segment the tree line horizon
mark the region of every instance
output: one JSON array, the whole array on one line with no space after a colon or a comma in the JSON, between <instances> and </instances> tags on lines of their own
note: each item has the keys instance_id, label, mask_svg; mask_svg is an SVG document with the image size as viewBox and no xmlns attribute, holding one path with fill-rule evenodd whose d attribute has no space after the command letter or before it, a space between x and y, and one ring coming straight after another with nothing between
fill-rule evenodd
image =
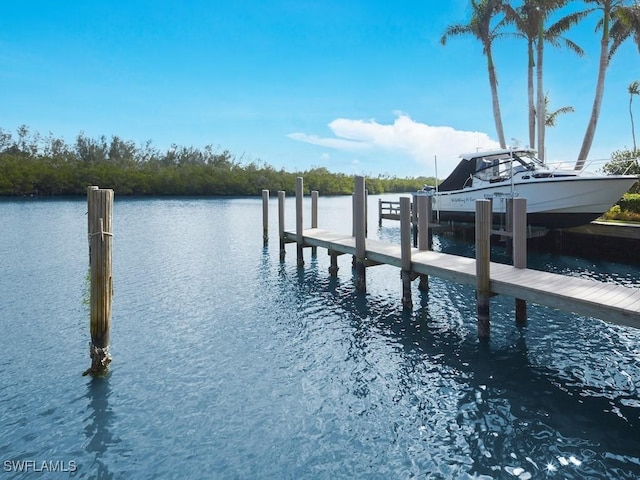
<instances>
[{"instance_id":1,"label":"tree line horizon","mask_svg":"<svg viewBox=\"0 0 640 480\"><path fill-rule=\"evenodd\" d=\"M282 169L278 170L262 161L243 161L227 150L220 150L208 145L202 148L180 146L175 144L162 152L149 140L139 146L118 136L91 138L80 132L71 145L52 135L43 136L23 125L17 129L17 137L0 127L0 196L62 196L85 195L89 184L111 189L124 196L257 196L264 189L295 194L296 177L302 176L305 180L305 193L315 190L322 195L345 195L353 192L353 175L330 172L326 167L317 167L302 171L289 172ZM408 192L418 190L426 183L435 184L435 177L402 178L386 175L366 178L366 186L371 194Z\"/></svg>"},{"instance_id":2,"label":"tree line horizon","mask_svg":"<svg viewBox=\"0 0 640 480\"><path fill-rule=\"evenodd\" d=\"M582 169L592 146L604 96L606 74L612 58L622 44L629 39L633 39L640 53L640 4L635 0L583 0L579 2L566 0L524 0L516 3L506 0L470 0L470 18L468 23L455 23L447 26L439 41L445 46L450 37L465 35L474 37L481 43L486 60L496 130L501 148L506 148L498 91L497 70L493 57L493 45L496 40L510 36L526 40L527 53L527 81L529 146L533 148L537 145L538 156L544 161L545 143L545 127L554 125L556 115L573 111L572 107L564 107L554 112L548 112L548 96L544 89L544 51L547 44L556 47L564 46L580 56L585 54L581 47L564 35L572 28L593 14L597 14L596 31L600 32L600 47L596 86L589 120L575 166L576 171ZM633 153L637 152L631 104L634 95L640 94L637 79L629 84L631 127L633 142ZM582 3L585 8L574 10L577 3ZM534 68L536 81L534 86Z\"/></svg>"}]
</instances>

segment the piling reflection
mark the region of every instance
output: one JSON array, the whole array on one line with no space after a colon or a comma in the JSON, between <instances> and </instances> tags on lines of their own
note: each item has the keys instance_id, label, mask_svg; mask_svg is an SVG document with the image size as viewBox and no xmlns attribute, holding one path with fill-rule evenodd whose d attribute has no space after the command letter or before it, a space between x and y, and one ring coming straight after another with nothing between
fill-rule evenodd
<instances>
[{"instance_id":1,"label":"piling reflection","mask_svg":"<svg viewBox=\"0 0 640 480\"><path fill-rule=\"evenodd\" d=\"M303 269L281 263L277 289L283 297L294 297L300 311L298 327L304 329L315 328L316 318L306 321L303 311L315 312L314 307L321 303L326 313L344 334L344 371L331 372L342 385L341 391L352 398L337 401L337 406L349 404L359 416L365 415L378 422L377 412L390 409L388 394L392 391L393 402L404 408L406 425L395 425L406 443L416 440L416 432L407 431L412 423L432 451L421 450L421 444L413 443L412 450L417 455L431 455L439 447L455 458L461 471L476 475L534 478L556 471L567 478L597 477L604 474L639 475L640 471L629 471L640 463L640 441L635 433L640 421L640 405L637 388L630 378L630 391L605 383L603 372L615 375L616 365L600 365L595 361L569 368L564 367L584 355L577 346L560 338L563 321L554 318L552 330L542 326L533 309L530 327L515 324L512 299L498 300L492 310L497 327L495 340L480 343L476 336L473 288L433 281L429 291L418 293L419 307L409 312L401 308L398 290L392 295L356 294L355 281L346 271L348 262L342 261L340 276L333 277L313 258ZM453 250L458 254L471 254L472 247L436 237L438 247ZM563 347L557 351L546 351L552 343L541 332L558 338ZM380 353L381 347L395 357L386 362ZM393 238L396 234L389 229L381 233ZM502 250L497 248L495 254L500 257ZM528 344L533 337L533 352Z\"/></svg>"},{"instance_id":2,"label":"piling reflection","mask_svg":"<svg viewBox=\"0 0 640 480\"><path fill-rule=\"evenodd\" d=\"M106 455L108 448L116 442L111 431L113 424L113 412L109 404L109 398L111 395L111 390L109 378L110 373L103 377L93 378L87 383L87 390L86 397L88 400L89 414L87 418L87 423L84 430L87 438L86 450L93 455L94 460L92 464L87 466L90 470L90 478L95 478L101 480L111 479L115 478L109 468L109 464L106 460Z\"/></svg>"}]
</instances>

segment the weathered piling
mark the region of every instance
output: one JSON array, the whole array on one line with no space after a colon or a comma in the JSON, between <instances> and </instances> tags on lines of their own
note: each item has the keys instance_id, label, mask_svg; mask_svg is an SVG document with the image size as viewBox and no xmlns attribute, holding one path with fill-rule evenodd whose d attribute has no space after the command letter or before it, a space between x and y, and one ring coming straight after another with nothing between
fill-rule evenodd
<instances>
[{"instance_id":1,"label":"weathered piling","mask_svg":"<svg viewBox=\"0 0 640 480\"><path fill-rule=\"evenodd\" d=\"M318 228L318 191L311 191L311 228ZM317 256L317 247L313 245L312 250L312 256Z\"/></svg>"},{"instance_id":2,"label":"weathered piling","mask_svg":"<svg viewBox=\"0 0 640 480\"><path fill-rule=\"evenodd\" d=\"M429 240L431 232L429 225L431 217L431 205L432 197L422 195L414 197L417 204L418 222L418 249L421 251L429 250L430 248ZM429 285L428 275L421 274L418 287L422 291L428 291Z\"/></svg>"},{"instance_id":3,"label":"weathered piling","mask_svg":"<svg viewBox=\"0 0 640 480\"><path fill-rule=\"evenodd\" d=\"M284 234L285 230L284 224L285 200L285 191L278 191L278 215L279 237L279 245L280 249L279 254L280 260L283 261L286 253L285 246L286 243Z\"/></svg>"},{"instance_id":4,"label":"weathered piling","mask_svg":"<svg viewBox=\"0 0 640 480\"><path fill-rule=\"evenodd\" d=\"M87 189L89 250L90 264L90 333L91 337L90 348L91 367L82 374L100 375L105 374L112 359L109 351L112 302L113 293L112 278L112 247L113 237L112 233L114 192L110 189L102 189L92 186Z\"/></svg>"},{"instance_id":5,"label":"weathered piling","mask_svg":"<svg viewBox=\"0 0 640 480\"><path fill-rule=\"evenodd\" d=\"M418 221L417 201L414 196L414 203L412 206L410 202L411 218L412 231L413 241L413 247L416 248L418 247L418 229L419 231Z\"/></svg>"},{"instance_id":6,"label":"weathered piling","mask_svg":"<svg viewBox=\"0 0 640 480\"><path fill-rule=\"evenodd\" d=\"M330 276L335 277L336 277L339 269L338 264L337 258L339 254L339 253L333 250L328 250L328 254L330 255L330 263L329 270Z\"/></svg>"},{"instance_id":7,"label":"weathered piling","mask_svg":"<svg viewBox=\"0 0 640 480\"><path fill-rule=\"evenodd\" d=\"M303 253L304 249L303 232L303 177L296 177L296 224L297 246L297 263L298 267L304 266L304 260Z\"/></svg>"},{"instance_id":8,"label":"weathered piling","mask_svg":"<svg viewBox=\"0 0 640 480\"><path fill-rule=\"evenodd\" d=\"M268 217L269 195L269 190L263 189L262 191L263 225L263 245L266 246L268 245Z\"/></svg>"},{"instance_id":9,"label":"weathered piling","mask_svg":"<svg viewBox=\"0 0 640 480\"><path fill-rule=\"evenodd\" d=\"M504 230L509 233L505 236L506 251L506 255L513 258L513 227L514 229L513 218L514 214L513 209L513 202L514 198L507 198L505 205L505 211Z\"/></svg>"},{"instance_id":10,"label":"weathered piling","mask_svg":"<svg viewBox=\"0 0 640 480\"><path fill-rule=\"evenodd\" d=\"M412 274L411 267L411 199L407 197L400 197L400 206L401 260L402 299L403 308L409 309L413 308L411 289Z\"/></svg>"},{"instance_id":11,"label":"weathered piling","mask_svg":"<svg viewBox=\"0 0 640 480\"><path fill-rule=\"evenodd\" d=\"M525 198L514 198L512 207L513 217L512 215L513 247L513 264L515 268L523 269L527 269L527 203ZM516 324L521 325L526 324L527 318L527 310L525 300L515 298L515 310Z\"/></svg>"},{"instance_id":12,"label":"weathered piling","mask_svg":"<svg viewBox=\"0 0 640 480\"><path fill-rule=\"evenodd\" d=\"M476 287L478 326L478 337L482 339L487 339L490 335L490 321L489 317L490 295L490 234L492 222L492 212L490 200L476 200L475 233L476 267Z\"/></svg>"},{"instance_id":13,"label":"weathered piling","mask_svg":"<svg viewBox=\"0 0 640 480\"><path fill-rule=\"evenodd\" d=\"M365 218L366 210L365 203L366 199L365 194L365 179L361 176L355 176L355 190L353 198L353 225L355 240L355 245L356 253L355 260L356 290L359 292L366 292L366 268L365 264L366 246L366 223Z\"/></svg>"}]
</instances>

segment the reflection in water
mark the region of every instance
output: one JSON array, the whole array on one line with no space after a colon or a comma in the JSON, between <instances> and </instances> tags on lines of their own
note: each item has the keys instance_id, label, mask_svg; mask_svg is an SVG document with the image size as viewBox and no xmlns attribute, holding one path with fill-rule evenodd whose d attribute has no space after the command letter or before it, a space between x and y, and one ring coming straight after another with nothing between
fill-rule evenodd
<instances>
[{"instance_id":1,"label":"reflection in water","mask_svg":"<svg viewBox=\"0 0 640 480\"><path fill-rule=\"evenodd\" d=\"M85 428L85 434L88 440L86 448L88 452L92 453L94 458L94 463L88 467L91 469L90 478L95 478L101 480L114 478L105 459L105 455L109 447L115 443L111 430L113 423L113 414L112 410L109 406L109 398L111 394L111 390L109 378L109 373L105 377L93 378L87 383L87 392L86 396L89 400L89 411L88 422Z\"/></svg>"},{"instance_id":2,"label":"reflection in water","mask_svg":"<svg viewBox=\"0 0 640 480\"><path fill-rule=\"evenodd\" d=\"M550 367L531 361L531 353L527 343L528 328L514 325L507 332L507 342L479 342L475 337L475 329L462 328L454 322L446 323L441 306L432 308L428 300L429 295L442 295L441 285L420 294L421 307L412 312L401 309L398 297L396 305L388 298L356 293L352 283L342 284L314 266L295 270L280 264L280 290L296 296L301 312L313 309L317 301L328 312L336 313L342 319L347 347L344 367L349 370L342 377L344 393L355 397L351 404L361 406L358 416L369 415L375 418L374 410L391 407L384 404L384 388L392 389L394 403L408 407L414 415L411 421L429 439L430 449L446 448L450 467L457 461L459 469L449 471L501 477L505 473L520 478L533 478L553 472L574 478L596 478L604 472L616 471L621 476L630 474L629 466L639 462L640 440L635 433L639 418L638 404L617 398L627 393L603 384L599 390ZM473 303L472 294L446 286L451 301ZM402 354L398 360L383 364L378 349L390 346ZM407 426L398 425L396 436L407 441ZM453 417L446 415L448 407L458 410ZM625 464L626 470L615 470L617 461ZM311 328L302 317L300 328ZM418 456L419 449L414 445L411 450ZM386 385L381 385L379 377L385 377ZM384 371L392 364L394 372ZM503 312L495 316L511 317ZM433 468L438 462L432 457ZM498 305L496 311L506 307Z\"/></svg>"}]
</instances>

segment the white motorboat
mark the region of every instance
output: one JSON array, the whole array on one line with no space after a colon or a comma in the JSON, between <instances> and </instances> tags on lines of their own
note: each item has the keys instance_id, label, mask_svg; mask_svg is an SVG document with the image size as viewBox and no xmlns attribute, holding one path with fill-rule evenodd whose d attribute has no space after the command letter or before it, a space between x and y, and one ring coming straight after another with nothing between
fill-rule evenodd
<instances>
[{"instance_id":1,"label":"white motorboat","mask_svg":"<svg viewBox=\"0 0 640 480\"><path fill-rule=\"evenodd\" d=\"M550 228L564 228L586 224L597 218L610 209L638 179L638 175L613 175L609 176L566 168L552 168L537 158L533 149L515 148L470 153L461 155L462 160L449 176L436 187L425 186L419 194L433 196L433 212L442 221L474 222L475 200L480 199L493 199L494 222L499 223L504 215L506 207L506 199L519 197L527 199L527 221L529 225Z\"/></svg>"}]
</instances>

